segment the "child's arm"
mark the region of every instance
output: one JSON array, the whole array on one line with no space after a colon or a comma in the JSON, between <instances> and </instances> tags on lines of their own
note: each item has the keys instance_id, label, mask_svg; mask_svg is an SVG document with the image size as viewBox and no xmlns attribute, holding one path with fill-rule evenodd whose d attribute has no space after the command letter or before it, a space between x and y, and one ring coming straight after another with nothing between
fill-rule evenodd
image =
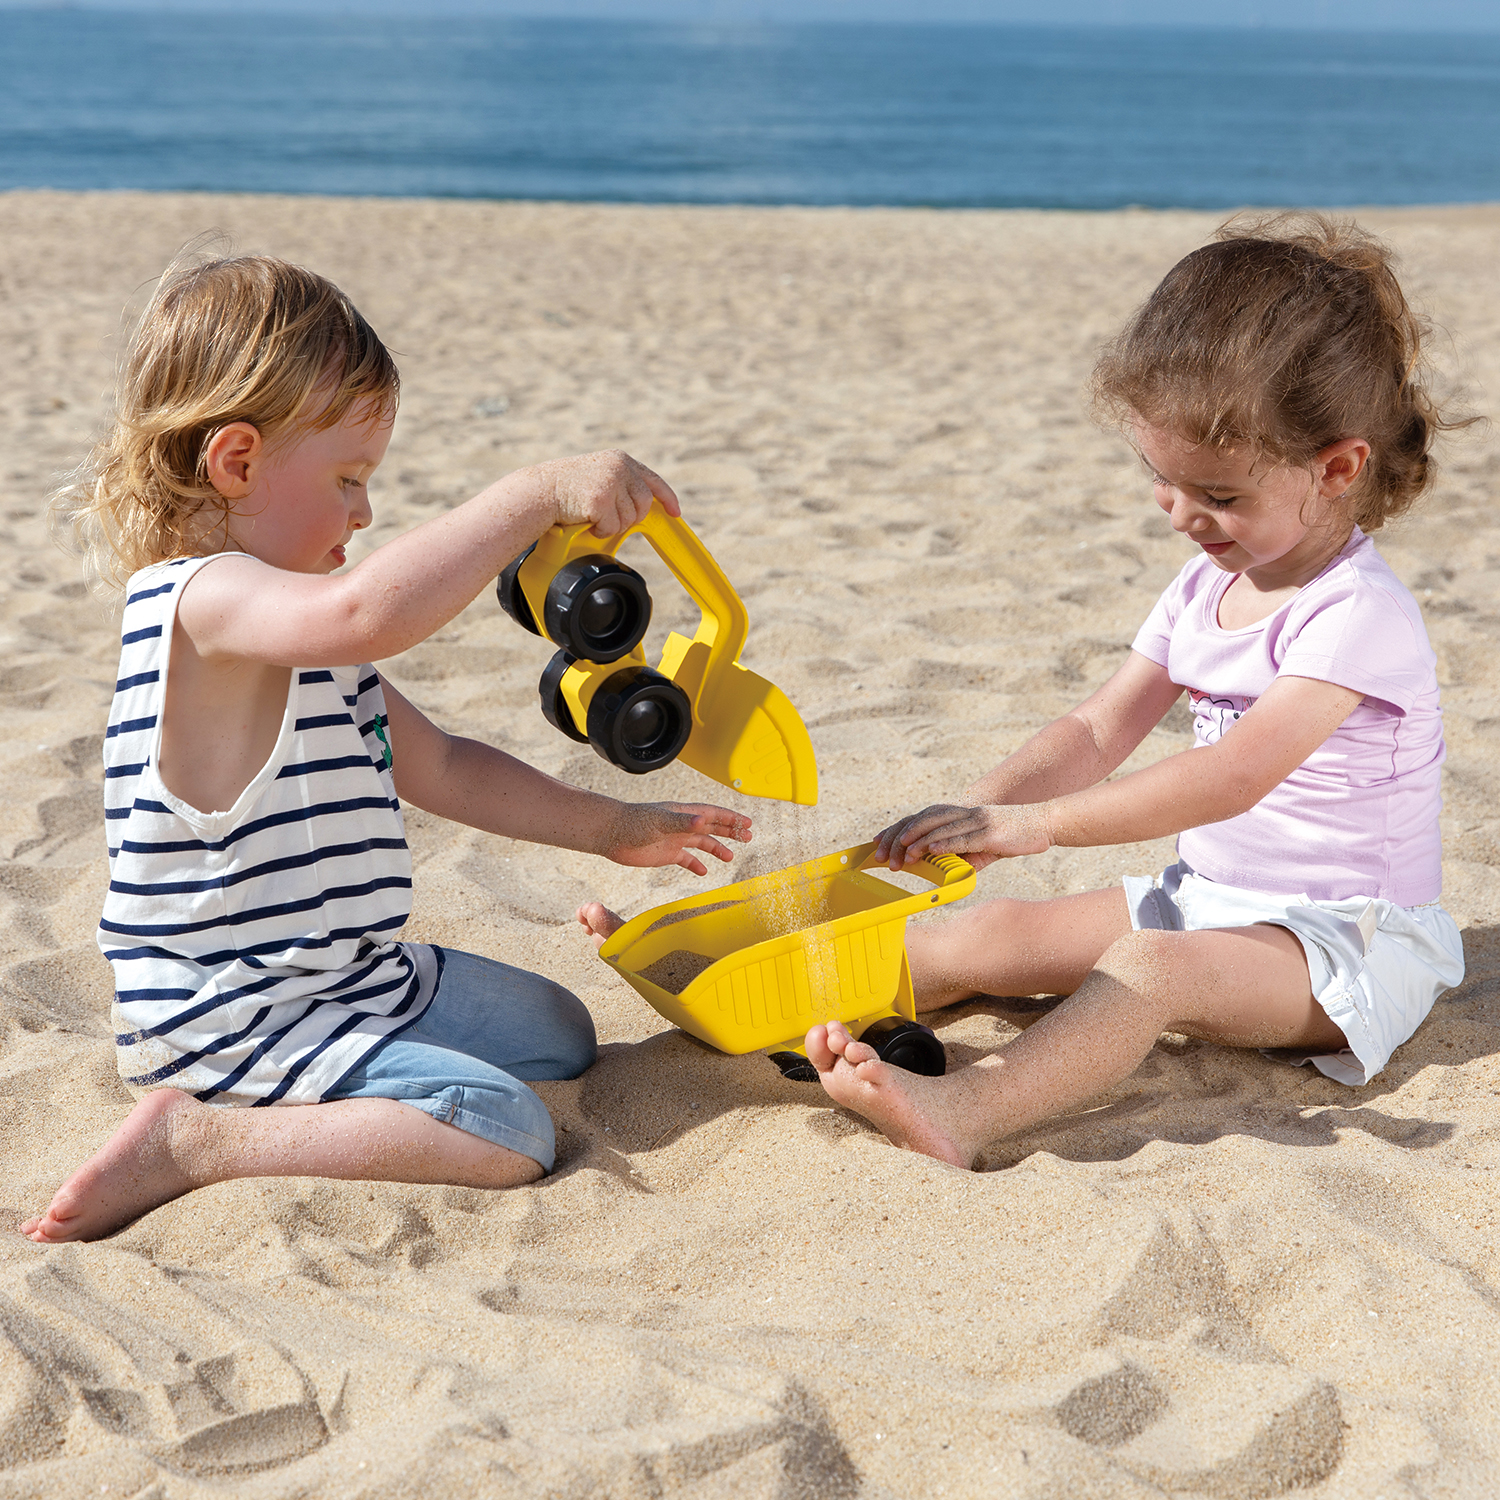
<instances>
[{"instance_id":1,"label":"child's arm","mask_svg":"<svg viewBox=\"0 0 1500 1500\"><path fill-rule=\"evenodd\" d=\"M346 574L326 575L285 571L246 555L232 555L195 575L181 597L178 619L200 657L246 659L277 666L320 667L378 660L395 655L430 636L464 609L512 560L554 524L589 523L600 537L616 534L639 521L657 497L672 515L680 514L675 495L664 480L622 452L605 452L539 464L510 474L459 507L385 543Z\"/></svg>"},{"instance_id":2,"label":"child's arm","mask_svg":"<svg viewBox=\"0 0 1500 1500\"><path fill-rule=\"evenodd\" d=\"M678 865L700 876L707 872L695 849L728 862L733 854L720 840L750 841L750 818L715 806L666 803L627 803L565 784L491 746L442 731L384 679L382 684L389 717L394 779L401 799L425 810L484 831L518 839L597 854L628 866Z\"/></svg>"},{"instance_id":3,"label":"child's arm","mask_svg":"<svg viewBox=\"0 0 1500 1500\"><path fill-rule=\"evenodd\" d=\"M1132 650L1126 663L1079 706L1040 731L1009 757L970 786L964 794L965 806L1037 804L1096 784L1117 769L1181 695L1183 689L1171 681L1166 668ZM884 829L876 838L878 856L897 870L900 861L891 855L892 842L916 822L939 811L931 807ZM998 856L975 850L977 867L982 868Z\"/></svg>"},{"instance_id":4,"label":"child's arm","mask_svg":"<svg viewBox=\"0 0 1500 1500\"><path fill-rule=\"evenodd\" d=\"M1146 737L1182 693L1182 688L1170 681L1166 668L1132 650L1126 663L1083 703L1033 736L1027 743L966 790L964 799L979 803L1005 805L1037 803L1096 784L1115 770Z\"/></svg>"},{"instance_id":5,"label":"child's arm","mask_svg":"<svg viewBox=\"0 0 1500 1500\"><path fill-rule=\"evenodd\" d=\"M1320 680L1287 676L1277 680L1216 744L1179 753L1116 781L1072 791L1031 807L931 807L881 834L893 869L931 853L979 854L984 865L996 858L1042 852L1052 846L1086 847L1142 841L1229 819L1249 810L1303 762L1347 717L1364 698L1359 692Z\"/></svg>"}]
</instances>

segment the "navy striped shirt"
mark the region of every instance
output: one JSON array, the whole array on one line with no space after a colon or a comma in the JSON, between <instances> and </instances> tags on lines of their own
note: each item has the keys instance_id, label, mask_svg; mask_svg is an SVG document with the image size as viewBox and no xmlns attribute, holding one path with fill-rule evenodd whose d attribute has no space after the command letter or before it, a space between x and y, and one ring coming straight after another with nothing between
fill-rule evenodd
<instances>
[{"instance_id":1,"label":"navy striped shirt","mask_svg":"<svg viewBox=\"0 0 1500 1500\"><path fill-rule=\"evenodd\" d=\"M161 719L177 603L184 583L212 557L157 564L132 576L124 612L120 669L104 745L106 824L111 879L97 938L116 975L115 1026L121 1076L137 1087L170 1086L220 1103L314 1103L382 1042L420 1016L436 987L439 959L428 945L396 942L410 910L411 864L384 734L385 708L379 676L371 666L292 671L282 726L270 758L228 811L202 812L174 796L158 776Z\"/></svg>"}]
</instances>

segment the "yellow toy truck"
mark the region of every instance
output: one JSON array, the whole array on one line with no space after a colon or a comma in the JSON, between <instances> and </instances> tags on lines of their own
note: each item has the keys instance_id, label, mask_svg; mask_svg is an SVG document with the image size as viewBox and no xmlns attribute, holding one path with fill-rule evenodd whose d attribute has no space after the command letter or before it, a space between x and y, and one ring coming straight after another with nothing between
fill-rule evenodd
<instances>
[{"instance_id":1,"label":"yellow toy truck","mask_svg":"<svg viewBox=\"0 0 1500 1500\"><path fill-rule=\"evenodd\" d=\"M904 935L908 915L962 898L974 890L975 870L957 856L936 856L907 868L936 887L912 893L866 872L875 845L868 843L796 866L656 907L623 924L600 948L600 956L665 1018L711 1046L731 1055L766 1049L788 1078L816 1079L802 1042L812 1025L839 1020L889 1062L932 1077L945 1072L945 1051L933 1031L917 1023Z\"/></svg>"}]
</instances>

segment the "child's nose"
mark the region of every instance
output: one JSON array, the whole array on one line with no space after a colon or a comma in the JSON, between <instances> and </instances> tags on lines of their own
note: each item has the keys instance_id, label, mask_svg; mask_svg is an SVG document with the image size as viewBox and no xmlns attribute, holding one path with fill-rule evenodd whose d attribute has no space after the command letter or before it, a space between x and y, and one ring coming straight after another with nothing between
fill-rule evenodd
<instances>
[{"instance_id":1,"label":"child's nose","mask_svg":"<svg viewBox=\"0 0 1500 1500\"><path fill-rule=\"evenodd\" d=\"M356 497L350 507L348 515L348 523L353 530L365 529L370 525L373 514L367 490L361 488L355 492Z\"/></svg>"},{"instance_id":2,"label":"child's nose","mask_svg":"<svg viewBox=\"0 0 1500 1500\"><path fill-rule=\"evenodd\" d=\"M1180 533L1188 533L1203 529L1208 523L1208 519L1199 506L1180 492L1173 492L1168 510L1171 524L1174 530Z\"/></svg>"}]
</instances>

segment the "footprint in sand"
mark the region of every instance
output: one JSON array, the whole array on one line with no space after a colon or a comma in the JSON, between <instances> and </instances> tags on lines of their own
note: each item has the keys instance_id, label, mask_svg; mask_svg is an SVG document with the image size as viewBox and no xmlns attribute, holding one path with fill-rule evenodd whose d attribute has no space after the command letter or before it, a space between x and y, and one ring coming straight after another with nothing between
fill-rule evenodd
<instances>
[{"instance_id":1,"label":"footprint in sand","mask_svg":"<svg viewBox=\"0 0 1500 1500\"><path fill-rule=\"evenodd\" d=\"M1150 1228L1099 1307L1097 1334L1112 1346L1112 1366L1074 1385L1052 1409L1052 1416L1069 1435L1106 1453L1111 1461L1137 1479L1169 1492L1251 1499L1316 1484L1335 1471L1342 1457L1344 1426L1338 1392L1325 1381L1290 1366L1243 1321L1213 1241L1193 1222L1180 1227L1165 1217Z\"/></svg>"},{"instance_id":2,"label":"footprint in sand","mask_svg":"<svg viewBox=\"0 0 1500 1500\"><path fill-rule=\"evenodd\" d=\"M150 1296L122 1302L97 1290L76 1257L55 1254L25 1277L25 1302L0 1297L0 1468L62 1456L78 1444L75 1428L82 1413L97 1431L91 1447L116 1438L167 1467L200 1475L247 1473L291 1463L321 1447L330 1437L312 1381L281 1352L173 1284L167 1276L121 1257L118 1268Z\"/></svg>"}]
</instances>

